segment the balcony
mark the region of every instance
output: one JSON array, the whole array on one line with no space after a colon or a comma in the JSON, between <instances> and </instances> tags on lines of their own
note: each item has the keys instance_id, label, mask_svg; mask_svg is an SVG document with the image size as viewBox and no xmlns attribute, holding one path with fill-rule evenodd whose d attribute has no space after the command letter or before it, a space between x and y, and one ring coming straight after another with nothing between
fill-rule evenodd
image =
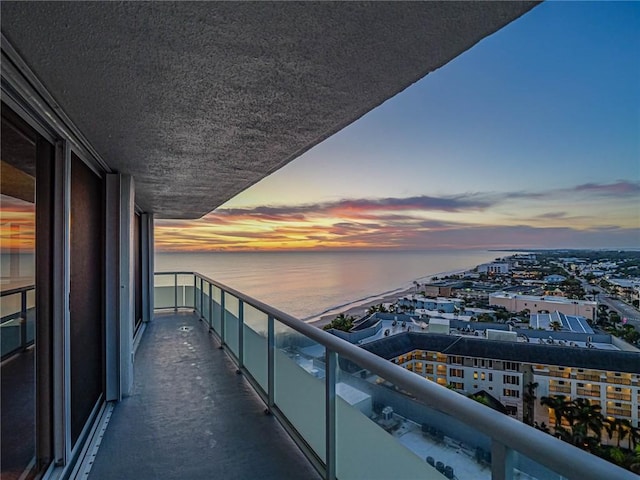
<instances>
[{"instance_id":1,"label":"balcony","mask_svg":"<svg viewBox=\"0 0 640 480\"><path fill-rule=\"evenodd\" d=\"M631 394L629 393L619 393L611 392L607 391L607 396L606 394L607 399L621 400L626 401L631 401Z\"/></svg>"},{"instance_id":2,"label":"balcony","mask_svg":"<svg viewBox=\"0 0 640 480\"><path fill-rule=\"evenodd\" d=\"M116 406L89 478L123 477L148 478L200 478L247 478L257 475L268 478L460 478L497 479L530 478L632 478L630 473L438 385L309 325L198 274L180 273L156 274L155 295L156 316L144 336L137 355L134 394Z\"/></svg>"},{"instance_id":3,"label":"balcony","mask_svg":"<svg viewBox=\"0 0 640 480\"><path fill-rule=\"evenodd\" d=\"M116 405L89 474L89 479L121 478L150 479L198 479L211 478L238 479L255 478L258 472L262 479L316 479L321 478L273 416L265 415L264 406L244 377L236 374L234 363L218 348L219 342L207 333L208 329L193 312L182 311L159 313L145 331L136 355L134 393Z\"/></svg>"},{"instance_id":4,"label":"balcony","mask_svg":"<svg viewBox=\"0 0 640 480\"><path fill-rule=\"evenodd\" d=\"M587 396L600 397L601 395L600 390L598 389L591 389L579 388L579 386L576 390L576 394L579 396Z\"/></svg>"},{"instance_id":5,"label":"balcony","mask_svg":"<svg viewBox=\"0 0 640 480\"><path fill-rule=\"evenodd\" d=\"M549 392L558 393L571 393L571 386L569 385L558 385L550 384L549 387Z\"/></svg>"}]
</instances>

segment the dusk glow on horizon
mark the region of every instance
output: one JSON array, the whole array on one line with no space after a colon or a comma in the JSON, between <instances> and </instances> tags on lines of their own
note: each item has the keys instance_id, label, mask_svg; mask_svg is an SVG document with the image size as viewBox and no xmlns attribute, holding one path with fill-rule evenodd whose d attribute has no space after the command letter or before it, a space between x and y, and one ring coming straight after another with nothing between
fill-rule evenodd
<instances>
[{"instance_id":1,"label":"dusk glow on horizon","mask_svg":"<svg viewBox=\"0 0 640 480\"><path fill-rule=\"evenodd\" d=\"M156 221L156 250L161 251L218 251L326 249L601 248L631 248L640 246L640 27L640 3L598 3L550 2L544 3L298 158L198 221Z\"/></svg>"},{"instance_id":2,"label":"dusk glow on horizon","mask_svg":"<svg viewBox=\"0 0 640 480\"><path fill-rule=\"evenodd\" d=\"M404 250L534 248L640 248L640 2L545 2L442 67L199 220L155 220L155 248L160 252L217 251L393 249ZM24 246L8 228L19 220L24 206L3 201L0 228L3 250L32 247L33 218L24 220Z\"/></svg>"}]
</instances>

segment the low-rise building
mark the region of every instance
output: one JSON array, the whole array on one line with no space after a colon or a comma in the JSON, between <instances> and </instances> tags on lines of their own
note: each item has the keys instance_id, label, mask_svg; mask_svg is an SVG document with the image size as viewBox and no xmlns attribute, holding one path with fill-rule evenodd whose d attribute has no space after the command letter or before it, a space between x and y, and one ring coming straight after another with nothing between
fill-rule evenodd
<instances>
[{"instance_id":1,"label":"low-rise building","mask_svg":"<svg viewBox=\"0 0 640 480\"><path fill-rule=\"evenodd\" d=\"M497 292L489 295L489 302L490 306L501 306L510 312L519 312L526 310L532 313L545 313L558 311L566 315L581 316L593 321L598 303L591 301L569 299L565 297L553 296L518 295L505 292Z\"/></svg>"},{"instance_id":2,"label":"low-rise building","mask_svg":"<svg viewBox=\"0 0 640 480\"><path fill-rule=\"evenodd\" d=\"M544 282L547 283L559 284L566 280L566 277L562 275L552 274L554 275L549 275L544 277Z\"/></svg>"},{"instance_id":3,"label":"low-rise building","mask_svg":"<svg viewBox=\"0 0 640 480\"><path fill-rule=\"evenodd\" d=\"M507 274L510 270L510 266L508 262L493 262L491 263L482 264L477 267L479 273L496 274Z\"/></svg>"},{"instance_id":4,"label":"low-rise building","mask_svg":"<svg viewBox=\"0 0 640 480\"><path fill-rule=\"evenodd\" d=\"M636 279L629 279L611 278L607 281L615 288L616 294L626 300L635 300L639 298L640 286L640 280Z\"/></svg>"},{"instance_id":5,"label":"low-rise building","mask_svg":"<svg viewBox=\"0 0 640 480\"><path fill-rule=\"evenodd\" d=\"M450 297L452 293L454 283L446 282L440 282L436 283L427 284L423 285L423 289L425 296L430 297Z\"/></svg>"},{"instance_id":6,"label":"low-rise building","mask_svg":"<svg viewBox=\"0 0 640 480\"><path fill-rule=\"evenodd\" d=\"M445 298L441 297L435 298L430 298L419 295L410 295L399 299L396 303L399 307L408 308L412 310L419 309L436 311L440 311L444 313L452 313L462 308L463 300L456 298Z\"/></svg>"}]
</instances>

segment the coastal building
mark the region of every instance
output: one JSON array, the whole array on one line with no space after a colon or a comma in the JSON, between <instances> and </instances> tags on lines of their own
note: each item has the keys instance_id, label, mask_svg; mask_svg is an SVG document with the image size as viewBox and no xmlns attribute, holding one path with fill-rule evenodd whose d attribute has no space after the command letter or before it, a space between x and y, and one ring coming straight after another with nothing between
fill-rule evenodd
<instances>
[{"instance_id":1,"label":"coastal building","mask_svg":"<svg viewBox=\"0 0 640 480\"><path fill-rule=\"evenodd\" d=\"M439 282L435 283L424 284L422 287L425 296L430 298L437 297L451 297L454 286L459 284L459 282Z\"/></svg>"},{"instance_id":2,"label":"coastal building","mask_svg":"<svg viewBox=\"0 0 640 480\"><path fill-rule=\"evenodd\" d=\"M544 277L544 282L547 283L558 284L566 280L566 276L560 275L555 274L553 275L549 275Z\"/></svg>"},{"instance_id":3,"label":"coastal building","mask_svg":"<svg viewBox=\"0 0 640 480\"><path fill-rule=\"evenodd\" d=\"M640 399L640 353L608 349L592 349L546 344L499 341L474 337L415 332L406 332L362 345L362 347L429 380L444 386L448 386L465 395L471 395L481 391L486 391L502 403L508 414L522 421L525 409L525 393L528 384L537 383L535 394L538 399L544 396L563 395L569 399L584 398L601 406L603 415L629 420L633 426L638 427ZM534 421L554 425L553 411L541 405L538 400L534 405Z\"/></svg>"},{"instance_id":4,"label":"coastal building","mask_svg":"<svg viewBox=\"0 0 640 480\"><path fill-rule=\"evenodd\" d=\"M565 297L555 296L544 296L522 295L514 294L503 292L497 292L489 295L489 302L490 306L499 306L503 307L510 312L519 312L527 310L531 313L546 313L556 311L560 312L566 315L580 316L592 320L595 318L597 303L592 301L578 300L569 299Z\"/></svg>"},{"instance_id":5,"label":"coastal building","mask_svg":"<svg viewBox=\"0 0 640 480\"><path fill-rule=\"evenodd\" d=\"M462 308L463 300L456 298L430 298L420 295L410 295L398 299L396 305L401 308L414 310L419 309L434 311L440 311L443 313L452 313Z\"/></svg>"},{"instance_id":6,"label":"coastal building","mask_svg":"<svg viewBox=\"0 0 640 480\"><path fill-rule=\"evenodd\" d=\"M206 214L534 7L536 2L315 3L135 2L2 2L2 7L2 208L30 214L23 245L36 260L29 286L14 260L15 278L3 279L2 303L20 305L9 321L19 324L19 342L2 352L2 478L284 478L443 478L443 474L371 421L367 412L392 390L385 385L365 390L337 387L341 383L357 384L359 379L336 367L346 358L356 358L364 371L393 383L424 403L414 408L422 415L433 404L433 423L445 416L467 430L479 430L484 438L484 467L494 479L512 478L516 451L540 469L551 468L565 476L630 478L628 472L526 426L505 422L501 415L445 389L411 383L414 375L327 333L195 272L153 273L153 218L192 219Z\"/></svg>"},{"instance_id":7,"label":"coastal building","mask_svg":"<svg viewBox=\"0 0 640 480\"><path fill-rule=\"evenodd\" d=\"M508 274L510 270L510 266L508 262L493 262L491 263L482 264L477 267L479 273L486 273L490 275L501 275Z\"/></svg>"}]
</instances>

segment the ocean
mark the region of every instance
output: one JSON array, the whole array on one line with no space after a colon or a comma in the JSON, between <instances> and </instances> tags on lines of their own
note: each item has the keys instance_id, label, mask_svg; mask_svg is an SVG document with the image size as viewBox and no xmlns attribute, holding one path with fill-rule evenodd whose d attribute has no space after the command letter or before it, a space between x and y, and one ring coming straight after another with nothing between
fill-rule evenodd
<instances>
[{"instance_id":1,"label":"ocean","mask_svg":"<svg viewBox=\"0 0 640 480\"><path fill-rule=\"evenodd\" d=\"M410 288L415 280L420 282L431 276L468 269L498 257L501 253L482 250L471 250L457 251L437 251L406 252L398 251L318 252L267 252L155 253L155 271L194 271L202 274L305 321L312 321L327 313L337 312L352 306Z\"/></svg>"}]
</instances>

